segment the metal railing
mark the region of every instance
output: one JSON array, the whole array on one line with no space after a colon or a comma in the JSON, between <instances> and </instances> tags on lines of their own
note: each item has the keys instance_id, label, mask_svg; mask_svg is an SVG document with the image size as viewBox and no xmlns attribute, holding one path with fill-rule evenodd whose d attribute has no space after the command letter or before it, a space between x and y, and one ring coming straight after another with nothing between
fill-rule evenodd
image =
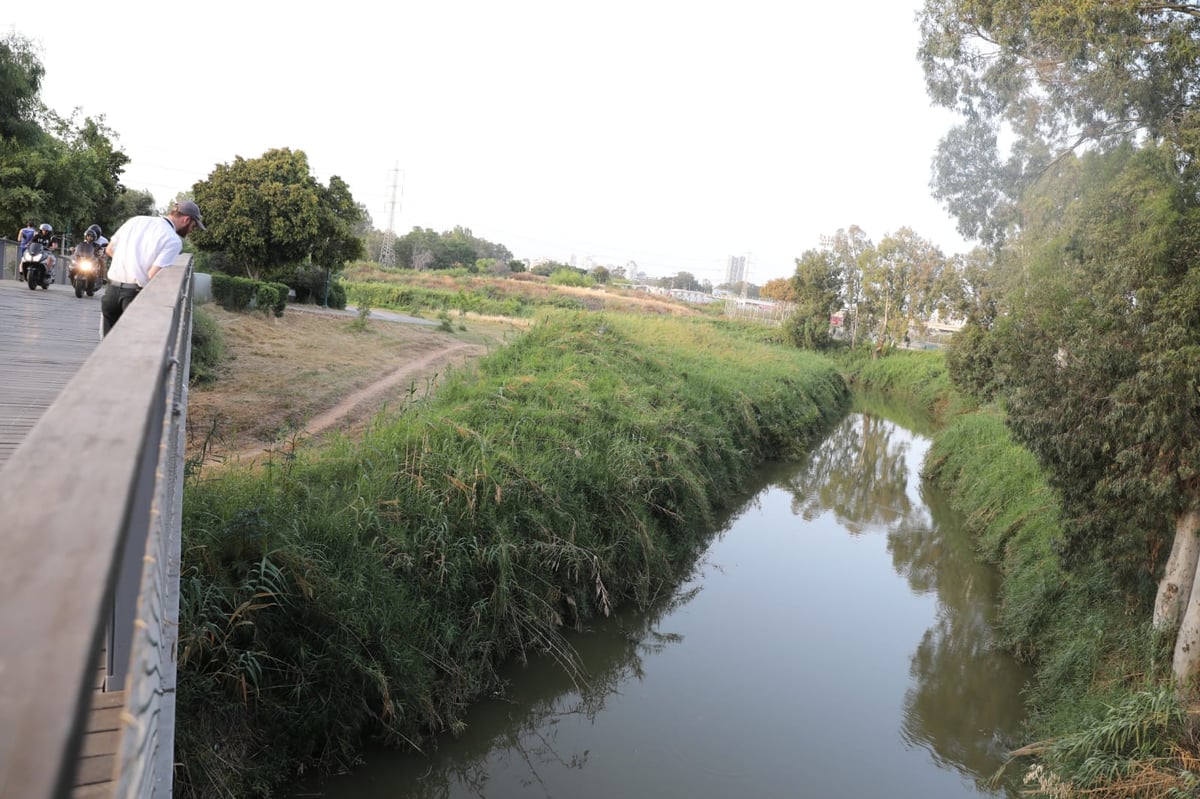
<instances>
[{"instance_id":1,"label":"metal railing","mask_svg":"<svg viewBox=\"0 0 1200 799\"><path fill-rule=\"evenodd\" d=\"M160 272L98 346L0 471L0 537L5 551L0 563L0 796L43 799L70 795L92 697L96 661L107 634L108 688L127 692L115 778L117 797L167 796L172 787L181 510L192 309L192 256L183 254L173 267ZM88 426L50 424L74 409L87 409Z\"/></svg>"},{"instance_id":2,"label":"metal railing","mask_svg":"<svg viewBox=\"0 0 1200 799\"><path fill-rule=\"evenodd\" d=\"M0 237L0 280L16 279L18 275L19 264L18 251L18 242ZM70 247L63 251L56 249L53 253L55 257L55 283L64 284L69 282L67 278L69 269L73 259Z\"/></svg>"}]
</instances>

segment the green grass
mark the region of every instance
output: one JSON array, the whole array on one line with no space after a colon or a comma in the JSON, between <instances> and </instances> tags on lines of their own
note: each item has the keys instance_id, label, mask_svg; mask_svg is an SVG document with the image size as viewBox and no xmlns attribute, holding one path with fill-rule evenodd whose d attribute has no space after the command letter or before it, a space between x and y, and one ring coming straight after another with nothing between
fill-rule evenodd
<instances>
[{"instance_id":1,"label":"green grass","mask_svg":"<svg viewBox=\"0 0 1200 799\"><path fill-rule=\"evenodd\" d=\"M718 512L742 488L760 461L798 455L844 413L850 397L838 371L822 357L729 335L714 321L558 312L542 318L526 335L448 380L431 399L377 420L362 440L337 440L325 450L279 459L265 470L230 469L193 476L185 492L178 756L186 764L179 795L262 795L300 767L329 769L353 762L366 736L415 747L429 734L458 730L468 704L495 685L497 664L533 651L551 653L573 674L576 660L560 633L625 604L645 606L681 576L705 544Z\"/></svg>"}]
</instances>

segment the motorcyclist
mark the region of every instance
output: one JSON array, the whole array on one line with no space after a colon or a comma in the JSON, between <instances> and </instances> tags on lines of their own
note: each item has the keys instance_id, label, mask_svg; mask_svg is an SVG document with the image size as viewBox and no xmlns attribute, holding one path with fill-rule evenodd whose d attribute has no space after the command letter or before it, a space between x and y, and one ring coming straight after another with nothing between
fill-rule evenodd
<instances>
[{"instance_id":1,"label":"motorcyclist","mask_svg":"<svg viewBox=\"0 0 1200 799\"><path fill-rule=\"evenodd\" d=\"M105 249L109 239L103 236L101 227L97 224L92 224L85 232L85 240L94 243L95 247L95 255L99 269L99 278L102 283L106 281L107 261L107 257Z\"/></svg>"},{"instance_id":2,"label":"motorcyclist","mask_svg":"<svg viewBox=\"0 0 1200 799\"><path fill-rule=\"evenodd\" d=\"M90 256L96 259L97 280L102 280L104 273L104 245L108 244L108 239L104 239L99 224L93 224L83 232L83 245L76 247L76 253L82 256ZM68 276L74 281L74 260L72 260Z\"/></svg>"},{"instance_id":3,"label":"motorcyclist","mask_svg":"<svg viewBox=\"0 0 1200 799\"><path fill-rule=\"evenodd\" d=\"M42 223L37 231L34 235L32 240L41 244L47 249L53 249L55 245L53 241L53 229L51 225L47 223Z\"/></svg>"},{"instance_id":4,"label":"motorcyclist","mask_svg":"<svg viewBox=\"0 0 1200 799\"><path fill-rule=\"evenodd\" d=\"M57 246L52 237L53 231L52 226L47 223L42 223L31 239L30 244L36 243L41 245L47 256L47 267L52 275L55 259L52 251ZM23 260L20 266L20 279L25 280L25 270Z\"/></svg>"},{"instance_id":5,"label":"motorcyclist","mask_svg":"<svg viewBox=\"0 0 1200 799\"><path fill-rule=\"evenodd\" d=\"M26 249L37 231L33 224L32 219L18 232L18 263L23 256Z\"/></svg>"}]
</instances>

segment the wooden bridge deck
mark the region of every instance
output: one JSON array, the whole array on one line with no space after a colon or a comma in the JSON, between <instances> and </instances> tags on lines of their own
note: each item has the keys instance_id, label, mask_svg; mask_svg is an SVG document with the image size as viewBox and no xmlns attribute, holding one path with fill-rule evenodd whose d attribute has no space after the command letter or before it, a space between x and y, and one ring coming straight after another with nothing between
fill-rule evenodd
<instances>
[{"instance_id":1,"label":"wooden bridge deck","mask_svg":"<svg viewBox=\"0 0 1200 799\"><path fill-rule=\"evenodd\" d=\"M76 298L70 285L54 284L47 290L32 290L13 279L0 279L0 470L100 341L100 296ZM73 795L76 799L98 799L112 796L112 776L119 740L120 717L124 709L124 691L103 692L103 656L96 672L95 691ZM51 420L55 424L79 426L81 436L86 436L89 427L104 423L105 416L118 409L81 408L67 417ZM52 501L47 497L31 497L29 501ZM53 482L53 475L47 475L48 484Z\"/></svg>"},{"instance_id":2,"label":"wooden bridge deck","mask_svg":"<svg viewBox=\"0 0 1200 799\"><path fill-rule=\"evenodd\" d=\"M100 341L100 296L76 298L70 286L54 284L48 289L29 290L27 286L15 280L0 280L0 467L4 464ZM79 418L57 420L63 424L96 424L103 418L104 409L80 409Z\"/></svg>"}]
</instances>

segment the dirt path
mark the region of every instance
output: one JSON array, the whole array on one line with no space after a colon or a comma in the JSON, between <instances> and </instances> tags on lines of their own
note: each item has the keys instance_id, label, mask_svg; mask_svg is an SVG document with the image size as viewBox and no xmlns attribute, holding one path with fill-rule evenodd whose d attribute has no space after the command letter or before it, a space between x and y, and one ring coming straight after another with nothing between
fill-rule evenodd
<instances>
[{"instance_id":1,"label":"dirt path","mask_svg":"<svg viewBox=\"0 0 1200 799\"><path fill-rule=\"evenodd\" d=\"M317 415L293 439L294 444L309 440L331 429L350 430L363 424L381 408L393 390L402 385L415 380L428 379L450 367L458 366L485 353L484 346L462 342L455 342L402 365L369 385L347 396L330 409ZM257 446L219 457L219 461L251 461L279 447L275 446ZM356 411L361 411L356 420L346 421Z\"/></svg>"}]
</instances>

